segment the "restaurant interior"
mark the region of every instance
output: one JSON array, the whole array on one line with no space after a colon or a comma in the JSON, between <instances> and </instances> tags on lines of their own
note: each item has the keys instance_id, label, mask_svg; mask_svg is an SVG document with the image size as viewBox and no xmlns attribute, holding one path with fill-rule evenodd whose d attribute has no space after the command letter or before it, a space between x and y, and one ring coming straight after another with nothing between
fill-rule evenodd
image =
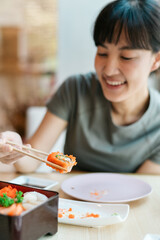
<instances>
[{"instance_id":1,"label":"restaurant interior","mask_svg":"<svg viewBox=\"0 0 160 240\"><path fill-rule=\"evenodd\" d=\"M40 123L46 111L45 104L65 79L72 74L83 73L94 71L94 57L96 49L92 39L92 29L95 17L99 11L109 0L21 0L1 0L0 15L0 123L0 132L9 130L18 132L24 140L32 135ZM100 222L104 228L97 228L97 225L87 220L85 226L80 222L65 224L60 224L58 228L58 235L39 238L45 240L107 240L159 240L160 228L159 219L160 209L158 201L160 200L160 181L159 176L139 175L134 183L140 188L140 197L139 201L137 196L131 197L131 204L120 199L119 203L124 204L123 209L117 204L117 211L121 211L122 218L117 217L115 211L115 218L108 223ZM37 172L30 175L32 177L44 178L55 183L56 187L52 188L60 194L60 199L67 199L78 200L73 194L69 195L60 189L60 185L65 180L69 178L67 174L62 176L58 172L51 174L52 170L46 166L42 165ZM158 71L149 78L149 84L160 91L160 71ZM65 133L64 131L53 148L53 151L58 149L63 151ZM8 181L19 176L17 173L4 174L2 172L0 180ZM93 211L97 210L102 207L100 199L96 198L97 203L96 208L90 206ZM130 182L129 176L120 182L121 186ZM61 201L62 207L66 206L69 208L70 202ZM80 201L78 207L83 208L83 203L81 200L87 201L84 196ZM91 197L97 197L95 188L93 193L88 202L92 201ZM104 212L112 210L105 207ZM153 195L149 196L152 191L150 185L152 186L153 191ZM154 234L153 238L148 234ZM95 180L99 177L95 175ZM71 176L75 177L74 172ZM75 191L74 186L71 190ZM146 196L148 198L140 199ZM126 220L127 219L126 223L121 223ZM48 175L44 175L47 171ZM65 190L67 186L63 186Z\"/></svg>"}]
</instances>

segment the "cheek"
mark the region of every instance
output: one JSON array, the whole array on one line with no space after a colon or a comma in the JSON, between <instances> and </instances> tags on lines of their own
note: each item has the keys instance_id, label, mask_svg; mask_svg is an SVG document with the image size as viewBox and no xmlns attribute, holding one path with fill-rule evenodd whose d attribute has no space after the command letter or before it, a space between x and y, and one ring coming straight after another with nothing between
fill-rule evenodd
<instances>
[{"instance_id":1,"label":"cheek","mask_svg":"<svg viewBox=\"0 0 160 240\"><path fill-rule=\"evenodd\" d=\"M97 72L98 66L98 61L97 56L95 57L94 66Z\"/></svg>"},{"instance_id":2,"label":"cheek","mask_svg":"<svg viewBox=\"0 0 160 240\"><path fill-rule=\"evenodd\" d=\"M95 57L94 66L97 73L101 71L103 69L103 65L104 65L102 60L97 56Z\"/></svg>"},{"instance_id":3,"label":"cheek","mask_svg":"<svg viewBox=\"0 0 160 240\"><path fill-rule=\"evenodd\" d=\"M150 73L151 69L151 61L149 61L147 57L144 56L143 60L142 58L138 60L136 60L132 62L131 63L126 65L125 67L126 73L127 71L129 72L133 74L133 75L137 75L138 73L138 75L143 73L144 75L148 75Z\"/></svg>"},{"instance_id":4,"label":"cheek","mask_svg":"<svg viewBox=\"0 0 160 240\"><path fill-rule=\"evenodd\" d=\"M121 69L123 69L123 74L124 72L126 76L133 77L139 74L139 70L142 68L140 67L138 62L133 62L131 63L130 63L123 65Z\"/></svg>"}]
</instances>

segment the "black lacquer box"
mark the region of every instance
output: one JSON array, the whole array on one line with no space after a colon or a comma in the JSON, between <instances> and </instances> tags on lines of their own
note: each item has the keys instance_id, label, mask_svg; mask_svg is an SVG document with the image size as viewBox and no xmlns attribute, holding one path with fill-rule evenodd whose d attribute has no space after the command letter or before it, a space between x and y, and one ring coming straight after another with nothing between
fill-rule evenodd
<instances>
[{"instance_id":1,"label":"black lacquer box","mask_svg":"<svg viewBox=\"0 0 160 240\"><path fill-rule=\"evenodd\" d=\"M41 237L47 234L52 235L56 233L57 232L58 222L58 201L59 195L57 192L46 190L42 190L38 188L33 188L7 182L0 181L0 189L9 185L24 193L26 192L35 191L45 195L49 198L47 200L41 204L36 206L30 210L25 211L18 216L9 216L1 214L0 215L0 240L36 240Z\"/></svg>"}]
</instances>

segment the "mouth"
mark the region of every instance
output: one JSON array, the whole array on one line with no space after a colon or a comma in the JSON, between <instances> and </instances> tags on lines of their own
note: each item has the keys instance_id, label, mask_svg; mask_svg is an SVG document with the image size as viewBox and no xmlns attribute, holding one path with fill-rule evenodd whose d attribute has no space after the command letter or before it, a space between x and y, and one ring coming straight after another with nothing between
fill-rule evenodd
<instances>
[{"instance_id":1,"label":"mouth","mask_svg":"<svg viewBox=\"0 0 160 240\"><path fill-rule=\"evenodd\" d=\"M108 87L113 87L114 88L119 87L127 83L127 81L126 80L122 80L115 78L108 77L106 76L102 76L103 81L107 84L106 85L110 86Z\"/></svg>"},{"instance_id":2,"label":"mouth","mask_svg":"<svg viewBox=\"0 0 160 240\"><path fill-rule=\"evenodd\" d=\"M127 82L125 81L114 81L106 80L106 83L111 86L118 86L123 85Z\"/></svg>"}]
</instances>

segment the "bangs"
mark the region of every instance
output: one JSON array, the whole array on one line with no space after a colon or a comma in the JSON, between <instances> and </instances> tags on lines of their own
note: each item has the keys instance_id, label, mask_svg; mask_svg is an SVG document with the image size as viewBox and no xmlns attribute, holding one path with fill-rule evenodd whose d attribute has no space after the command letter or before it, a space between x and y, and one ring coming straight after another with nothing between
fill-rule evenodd
<instances>
[{"instance_id":1,"label":"bangs","mask_svg":"<svg viewBox=\"0 0 160 240\"><path fill-rule=\"evenodd\" d=\"M118 6L117 8L111 5L106 10L105 7L97 19L95 23L94 31L93 35L95 43L96 46L101 45L103 45L105 42L117 44L123 31L129 46L135 49L144 49L149 50L151 49L149 36L146 24L144 20L142 11L139 11L135 8L124 8L124 6Z\"/></svg>"}]
</instances>

